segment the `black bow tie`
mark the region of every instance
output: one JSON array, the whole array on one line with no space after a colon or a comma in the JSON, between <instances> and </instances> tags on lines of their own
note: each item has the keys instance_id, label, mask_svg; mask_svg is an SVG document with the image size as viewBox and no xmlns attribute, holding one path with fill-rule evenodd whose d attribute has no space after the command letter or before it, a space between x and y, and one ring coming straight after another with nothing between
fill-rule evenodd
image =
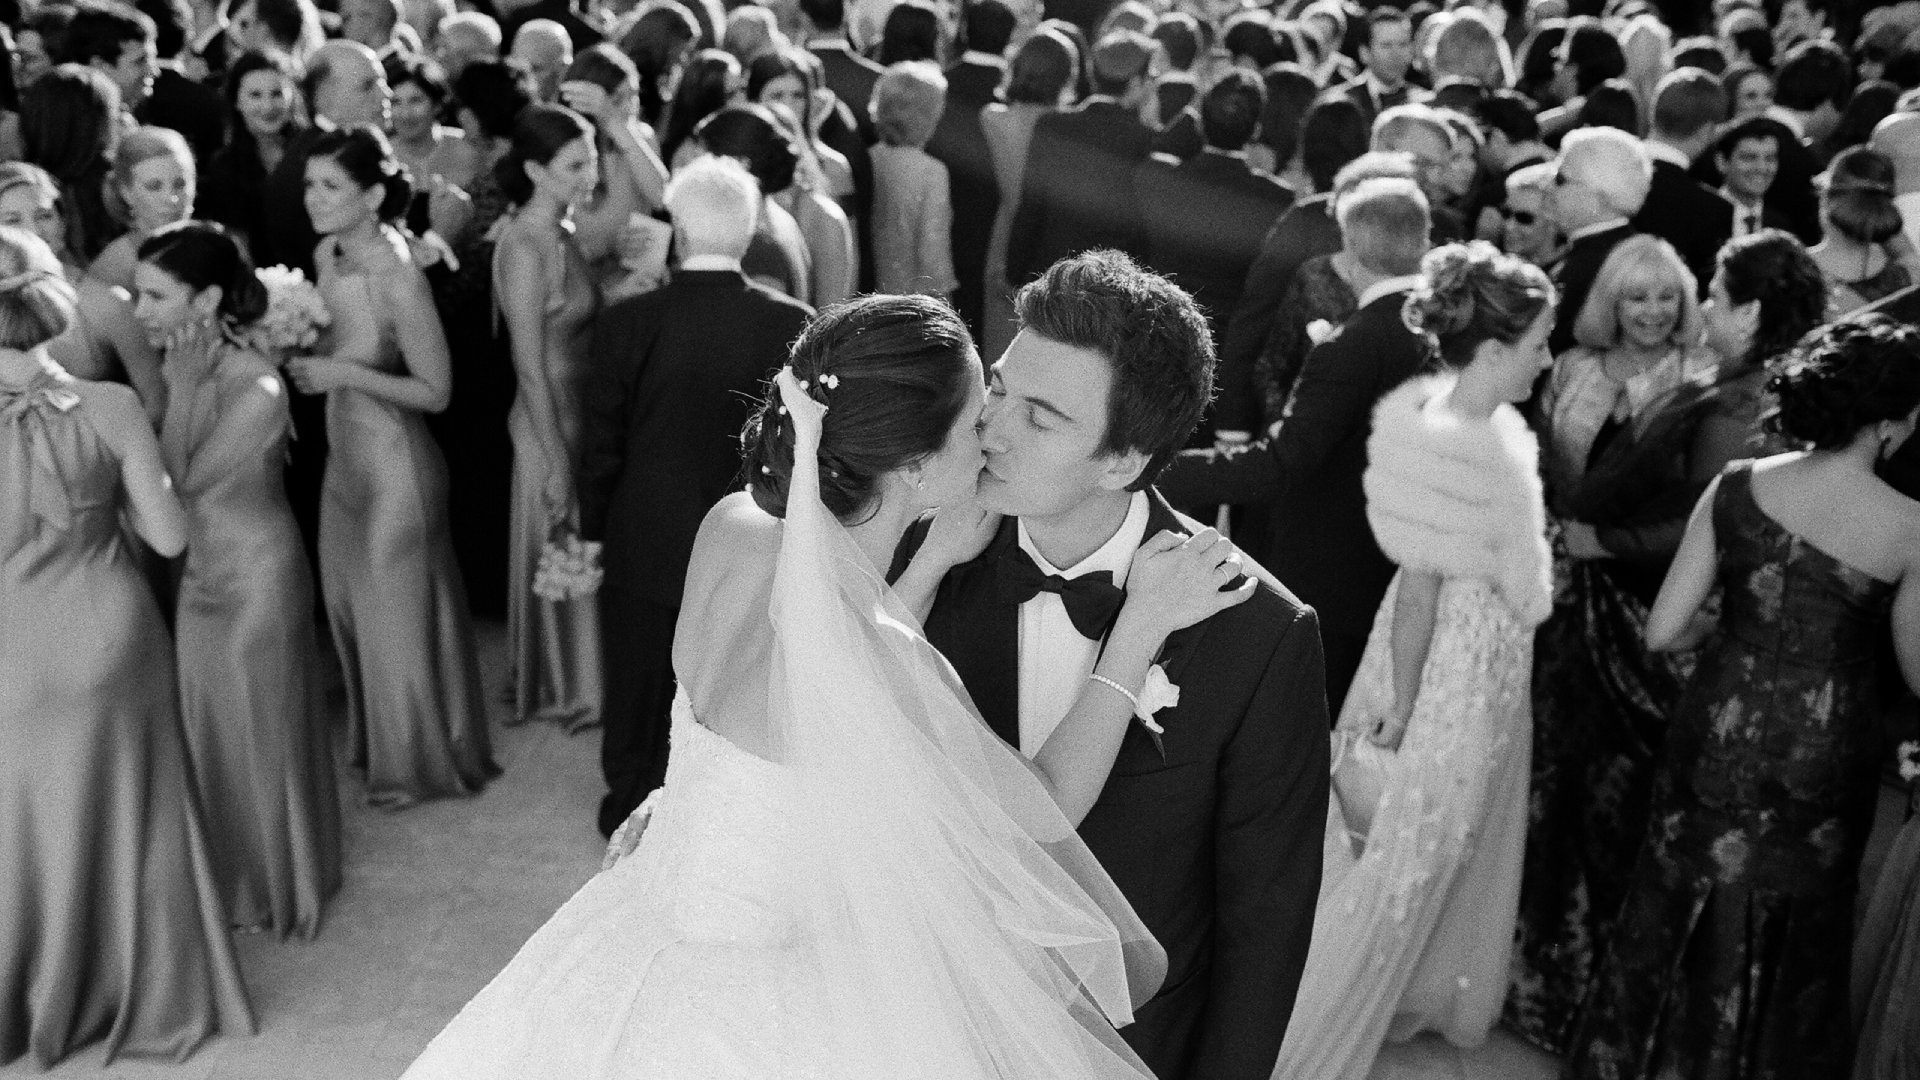
<instances>
[{"instance_id":1,"label":"black bow tie","mask_svg":"<svg viewBox=\"0 0 1920 1080\"><path fill-rule=\"evenodd\" d=\"M1104 635L1124 602L1125 591L1114 584L1110 571L1096 571L1070 579L1043 572L1031 557L1016 544L1008 547L998 560L997 577L1001 601L1018 606L1044 591L1060 595L1074 628L1087 639L1099 641Z\"/></svg>"}]
</instances>

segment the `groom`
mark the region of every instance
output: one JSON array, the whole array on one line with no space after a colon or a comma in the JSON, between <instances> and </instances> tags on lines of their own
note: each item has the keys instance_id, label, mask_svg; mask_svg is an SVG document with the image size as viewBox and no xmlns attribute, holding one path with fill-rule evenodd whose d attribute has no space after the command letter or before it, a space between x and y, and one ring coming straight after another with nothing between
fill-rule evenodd
<instances>
[{"instance_id":1,"label":"groom","mask_svg":"<svg viewBox=\"0 0 1920 1080\"><path fill-rule=\"evenodd\" d=\"M1080 835L1169 955L1167 981L1121 1033L1160 1080L1269 1080L1306 959L1320 877L1329 756L1322 656L1314 614L1270 579L1251 599L1169 637L1159 663L1180 692L1178 704L1154 714L1160 738L1132 721L1102 793L1080 827ZM1031 757L1067 712L1092 670L1106 629L1085 612L1104 587L1110 616L1135 549L1163 529L1192 533L1151 487L1152 479L1187 440L1211 394L1214 359L1205 318L1188 294L1117 253L1103 250L1061 260L1017 296L1021 332L994 368L982 430L981 503L1006 517L982 553L958 565L944 565L918 526L902 547L916 559L900 578L900 594L919 609L938 580L925 628L928 639L951 661L986 721L1005 740Z\"/></svg>"}]
</instances>

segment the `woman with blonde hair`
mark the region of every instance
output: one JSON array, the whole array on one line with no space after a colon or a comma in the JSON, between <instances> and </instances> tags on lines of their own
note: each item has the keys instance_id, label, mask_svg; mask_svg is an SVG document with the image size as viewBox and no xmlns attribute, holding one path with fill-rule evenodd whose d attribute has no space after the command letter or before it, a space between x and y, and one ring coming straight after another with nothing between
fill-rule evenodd
<instances>
[{"instance_id":1,"label":"woman with blonde hair","mask_svg":"<svg viewBox=\"0 0 1920 1080\"><path fill-rule=\"evenodd\" d=\"M107 284L87 274L67 245L69 214L60 185L41 168L22 162L0 162L0 225L23 229L40 237L54 253L77 294L76 318L48 346L49 355L70 374L85 380L126 382L133 387L151 421L157 428L166 408L166 395L157 351L150 345L134 317L131 298L125 290Z\"/></svg>"},{"instance_id":2,"label":"woman with blonde hair","mask_svg":"<svg viewBox=\"0 0 1920 1080\"><path fill-rule=\"evenodd\" d=\"M104 1041L106 1056L183 1058L209 1036L255 1030L191 782L181 727L171 638L130 546L130 533L165 556L180 554L188 527L140 403L124 387L74 378L49 356L47 347L77 319L77 296L48 244L28 231L0 226L0 598L0 814L0 1034L0 1066L26 1056L44 1070L89 1042Z\"/></svg>"},{"instance_id":3,"label":"woman with blonde hair","mask_svg":"<svg viewBox=\"0 0 1920 1080\"><path fill-rule=\"evenodd\" d=\"M143 126L119 139L104 189L108 210L129 229L107 245L88 268L89 275L107 284L131 290L138 248L160 228L191 218L194 208L197 178L196 161L184 137L169 128Z\"/></svg>"}]
</instances>

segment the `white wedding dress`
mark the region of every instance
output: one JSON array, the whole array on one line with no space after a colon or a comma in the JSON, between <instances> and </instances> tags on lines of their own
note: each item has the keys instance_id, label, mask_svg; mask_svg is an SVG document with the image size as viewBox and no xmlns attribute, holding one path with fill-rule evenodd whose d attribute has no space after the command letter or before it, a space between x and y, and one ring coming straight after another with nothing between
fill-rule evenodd
<instances>
[{"instance_id":1,"label":"white wedding dress","mask_svg":"<svg viewBox=\"0 0 1920 1080\"><path fill-rule=\"evenodd\" d=\"M710 514L697 546L675 652L682 690L675 703L668 773L637 849L584 886L425 1050L404 1080L1153 1080L1115 1031L1160 984L1163 955L1024 763L980 721L954 675L843 528L820 506L814 465L817 429L803 429L785 524L773 522L736 494ZM736 559L703 558L700 547L721 533L778 548L713 544ZM819 406L782 375L789 412L804 420ZM765 745L763 758L717 733L716 727ZM716 716L696 716L693 702L715 703Z\"/></svg>"},{"instance_id":2,"label":"white wedding dress","mask_svg":"<svg viewBox=\"0 0 1920 1080\"><path fill-rule=\"evenodd\" d=\"M1498 1018L1506 992L1527 817L1533 630L1551 603L1536 444L1515 410L1504 406L1488 423L1465 422L1433 406L1452 384L1443 376L1417 379L1388 395L1376 409L1366 482L1370 523L1383 550L1401 566L1440 574L1436 620L1413 711L1397 752L1373 745L1366 736L1394 704L1391 631L1401 576L1396 575L1378 610L1354 685L1336 726L1334 779L1321 893L1306 967L1274 1077L1278 1080L1366 1080L1383 1043L1434 1030L1458 1046L1478 1045Z\"/></svg>"}]
</instances>

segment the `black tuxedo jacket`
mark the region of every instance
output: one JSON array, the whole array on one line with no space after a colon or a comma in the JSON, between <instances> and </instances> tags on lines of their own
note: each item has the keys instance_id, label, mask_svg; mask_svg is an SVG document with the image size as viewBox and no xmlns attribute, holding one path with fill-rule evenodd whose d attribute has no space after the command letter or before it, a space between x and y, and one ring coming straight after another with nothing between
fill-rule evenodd
<instances>
[{"instance_id":1,"label":"black tuxedo jacket","mask_svg":"<svg viewBox=\"0 0 1920 1080\"><path fill-rule=\"evenodd\" d=\"M1140 167L1135 177L1151 266L1190 292L1205 310L1218 342L1238 305L1242 288L1267 232L1294 201L1294 191L1272 177L1255 173L1243 158L1209 148L1183 163L1155 155Z\"/></svg>"},{"instance_id":2,"label":"black tuxedo jacket","mask_svg":"<svg viewBox=\"0 0 1920 1080\"><path fill-rule=\"evenodd\" d=\"M854 51L849 43L843 40L810 42L807 48L821 61L826 85L851 111L861 134L869 146L878 141L870 116L869 106L874 86L884 69L877 63Z\"/></svg>"},{"instance_id":3,"label":"black tuxedo jacket","mask_svg":"<svg viewBox=\"0 0 1920 1080\"><path fill-rule=\"evenodd\" d=\"M1270 533L1269 548L1253 556L1296 591L1317 613L1326 633L1365 639L1395 568L1377 546L1366 518L1362 483L1373 408L1380 398L1426 368L1429 357L1427 344L1406 327L1401 314L1407 293L1394 291L1360 308L1337 331L1310 352L1295 383L1293 412L1277 432L1246 447L1224 452L1212 449L1182 451L1160 480L1163 492L1178 505L1247 504L1264 508Z\"/></svg>"},{"instance_id":4,"label":"black tuxedo jacket","mask_svg":"<svg viewBox=\"0 0 1920 1080\"><path fill-rule=\"evenodd\" d=\"M1168 954L1168 980L1121 1033L1160 1080L1269 1080L1283 1038L1309 945L1321 872L1329 761L1321 650L1314 615L1286 591L1262 585L1252 599L1169 637L1160 662L1181 693L1179 705L1155 715L1163 728L1164 759L1143 727L1131 723L1102 794L1079 828L1082 838ZM1001 603L996 585L997 559L1017 542L1011 518L980 558L952 570L942 583L925 627L928 640L950 660L989 727L1018 747L1018 606ZM1189 531L1164 502L1152 492L1147 537L1166 529ZM903 559L925 535L918 525L903 546Z\"/></svg>"},{"instance_id":5,"label":"black tuxedo jacket","mask_svg":"<svg viewBox=\"0 0 1920 1080\"><path fill-rule=\"evenodd\" d=\"M1733 207L1722 195L1693 179L1687 171L1669 161L1654 160L1650 193L1640 213L1631 220L1635 229L1669 241L1696 277L1700 296L1705 298L1719 251L1733 233Z\"/></svg>"},{"instance_id":6,"label":"black tuxedo jacket","mask_svg":"<svg viewBox=\"0 0 1920 1080\"><path fill-rule=\"evenodd\" d=\"M701 521L711 506L740 485L739 434L766 380L786 362L788 348L811 313L809 307L732 271L676 271L665 286L614 304L601 312L594 327L583 429L583 458L579 489L582 536L605 543L603 558L607 586L634 590L662 607L678 607L688 560Z\"/></svg>"},{"instance_id":7,"label":"black tuxedo jacket","mask_svg":"<svg viewBox=\"0 0 1920 1080\"><path fill-rule=\"evenodd\" d=\"M1629 223L1575 240L1551 273L1558 294L1555 327L1549 338L1549 350L1556 356L1575 345L1573 328L1598 273L1615 246L1639 231Z\"/></svg>"},{"instance_id":8,"label":"black tuxedo jacket","mask_svg":"<svg viewBox=\"0 0 1920 1080\"><path fill-rule=\"evenodd\" d=\"M1224 321L1224 333L1217 336L1220 363L1216 374L1217 397L1212 410L1217 428L1253 432L1263 427L1261 398L1253 383L1258 359L1268 340L1279 305L1298 267L1310 258L1337 252L1341 246L1340 230L1333 216L1331 193L1319 193L1296 202L1267 231L1245 277L1233 311Z\"/></svg>"},{"instance_id":9,"label":"black tuxedo jacket","mask_svg":"<svg viewBox=\"0 0 1920 1080\"><path fill-rule=\"evenodd\" d=\"M976 337L980 336L984 302L984 284L988 242L1001 199L988 146L980 120L981 110L994 101L1004 70L1000 65L964 60L947 70L948 90L945 108L926 151L947 166L952 214L951 251L958 284L953 304Z\"/></svg>"},{"instance_id":10,"label":"black tuxedo jacket","mask_svg":"<svg viewBox=\"0 0 1920 1080\"><path fill-rule=\"evenodd\" d=\"M1153 132L1137 115L1112 98L1096 97L1072 108L1045 115L1036 123L1024 171L1020 204L1015 216L1008 252L1008 279L1016 287L1038 276L1059 259L1095 248L1116 248L1146 262L1134 177L1135 168L1150 155Z\"/></svg>"}]
</instances>

